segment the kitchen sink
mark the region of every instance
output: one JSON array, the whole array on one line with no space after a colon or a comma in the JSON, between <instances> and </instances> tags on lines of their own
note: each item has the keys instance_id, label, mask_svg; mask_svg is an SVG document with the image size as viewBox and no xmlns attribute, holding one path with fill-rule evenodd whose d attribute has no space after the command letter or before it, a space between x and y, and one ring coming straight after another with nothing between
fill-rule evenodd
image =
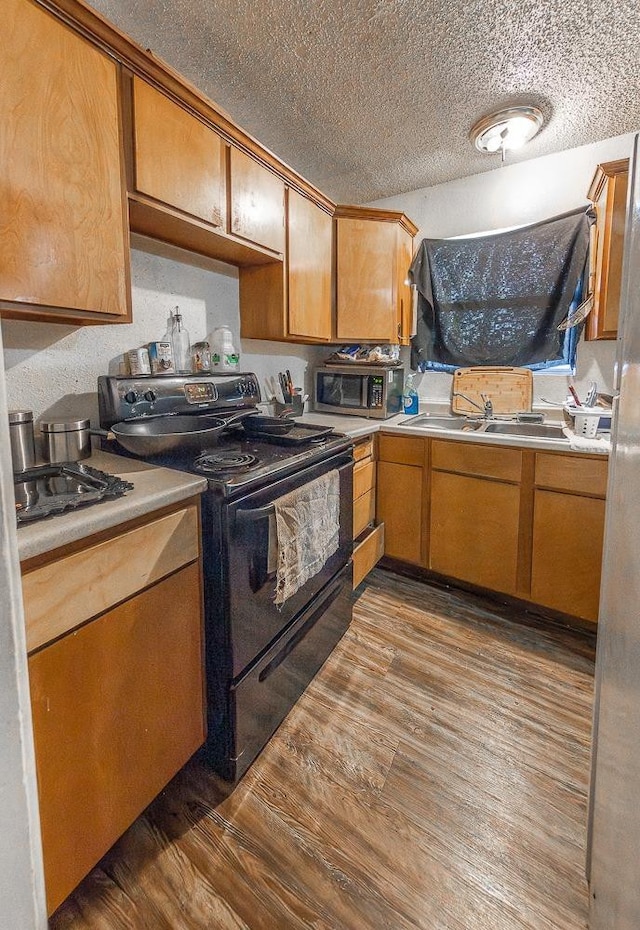
<instances>
[{"instance_id":1,"label":"kitchen sink","mask_svg":"<svg viewBox=\"0 0 640 930\"><path fill-rule=\"evenodd\" d=\"M489 422L483 428L483 432L487 433L523 436L541 438L566 439L562 431L562 426L536 423L498 422Z\"/></svg>"},{"instance_id":2,"label":"kitchen sink","mask_svg":"<svg viewBox=\"0 0 640 930\"><path fill-rule=\"evenodd\" d=\"M457 431L473 431L477 430L483 426L483 422L479 420L469 420L464 417L456 416L442 416L422 414L403 421L400 425L415 427L422 429L436 428Z\"/></svg>"}]
</instances>

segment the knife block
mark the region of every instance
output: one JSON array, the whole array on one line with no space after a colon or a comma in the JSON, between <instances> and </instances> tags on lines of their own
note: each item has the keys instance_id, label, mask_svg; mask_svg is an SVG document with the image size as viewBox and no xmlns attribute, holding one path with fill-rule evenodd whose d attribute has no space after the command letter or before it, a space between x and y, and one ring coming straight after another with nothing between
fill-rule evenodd
<instances>
[{"instance_id":1,"label":"knife block","mask_svg":"<svg viewBox=\"0 0 640 930\"><path fill-rule=\"evenodd\" d=\"M290 404L284 404L275 399L275 415L279 417L295 417L302 416L304 412L304 406L302 398L302 392L296 388Z\"/></svg>"}]
</instances>

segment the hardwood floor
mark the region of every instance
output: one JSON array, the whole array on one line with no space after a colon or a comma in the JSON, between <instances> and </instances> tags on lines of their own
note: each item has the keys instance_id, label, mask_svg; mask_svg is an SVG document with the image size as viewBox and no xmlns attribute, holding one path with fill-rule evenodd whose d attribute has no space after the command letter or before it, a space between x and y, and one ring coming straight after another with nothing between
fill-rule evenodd
<instances>
[{"instance_id":1,"label":"hardwood floor","mask_svg":"<svg viewBox=\"0 0 640 930\"><path fill-rule=\"evenodd\" d=\"M52 930L292 930L311 927L328 930L585 930L588 896L583 874L593 675L594 637L522 617L476 596L439 588L376 570L357 604L351 629L238 787L227 798L214 776L193 759L52 918Z\"/></svg>"}]
</instances>

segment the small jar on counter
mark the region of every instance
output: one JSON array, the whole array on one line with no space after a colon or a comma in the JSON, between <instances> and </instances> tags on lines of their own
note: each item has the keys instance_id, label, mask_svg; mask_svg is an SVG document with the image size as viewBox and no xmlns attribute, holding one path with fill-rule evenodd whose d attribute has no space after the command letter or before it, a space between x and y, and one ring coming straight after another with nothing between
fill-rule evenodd
<instances>
[{"instance_id":1,"label":"small jar on counter","mask_svg":"<svg viewBox=\"0 0 640 930\"><path fill-rule=\"evenodd\" d=\"M90 420L83 418L78 420L40 422L40 428L43 439L43 456L46 462L52 463L76 462L89 457L91 453Z\"/></svg>"},{"instance_id":2,"label":"small jar on counter","mask_svg":"<svg viewBox=\"0 0 640 930\"><path fill-rule=\"evenodd\" d=\"M211 371L211 351L208 341L195 342L191 348L192 358L192 366L193 370L196 374L205 372L207 373Z\"/></svg>"},{"instance_id":3,"label":"small jar on counter","mask_svg":"<svg viewBox=\"0 0 640 930\"><path fill-rule=\"evenodd\" d=\"M127 356L131 377L146 376L151 375L151 368L148 347L139 347L141 348L132 349L127 352Z\"/></svg>"}]
</instances>

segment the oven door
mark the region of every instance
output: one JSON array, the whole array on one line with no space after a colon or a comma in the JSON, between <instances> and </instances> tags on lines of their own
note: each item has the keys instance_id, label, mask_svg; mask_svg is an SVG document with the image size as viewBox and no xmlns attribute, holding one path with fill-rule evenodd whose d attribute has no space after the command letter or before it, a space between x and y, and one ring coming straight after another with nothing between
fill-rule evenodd
<instances>
[{"instance_id":1,"label":"oven door","mask_svg":"<svg viewBox=\"0 0 640 930\"><path fill-rule=\"evenodd\" d=\"M228 541L228 643L231 654L231 677L235 678L269 646L332 578L349 562L352 550L352 485L353 461L349 451L319 463L230 504L226 510L226 537ZM339 547L320 570L280 606L275 606L277 539L273 501L334 469L338 471L340 487Z\"/></svg>"},{"instance_id":2,"label":"oven door","mask_svg":"<svg viewBox=\"0 0 640 930\"><path fill-rule=\"evenodd\" d=\"M349 626L352 612L351 564L348 564L312 601L305 610L230 690L228 715L233 724L227 734L228 755L222 760L218 760L218 769L225 778L232 781L238 780L262 749L325 661Z\"/></svg>"}]
</instances>

